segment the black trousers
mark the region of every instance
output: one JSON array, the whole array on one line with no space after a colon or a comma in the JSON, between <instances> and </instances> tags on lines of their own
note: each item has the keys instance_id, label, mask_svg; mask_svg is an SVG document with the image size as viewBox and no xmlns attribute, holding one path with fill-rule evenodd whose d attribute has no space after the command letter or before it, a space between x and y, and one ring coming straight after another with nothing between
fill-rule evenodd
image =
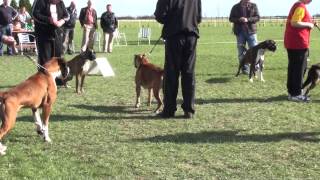
<instances>
[{"instance_id":1,"label":"black trousers","mask_svg":"<svg viewBox=\"0 0 320 180\"><path fill-rule=\"evenodd\" d=\"M179 77L181 72L181 82L182 90L183 102L181 106L184 111L194 113L195 93L195 71L194 73L196 58L196 53L197 37L193 34L182 34L166 39L165 48L165 54L164 77L163 89L164 99L164 112L169 113L174 113L177 109L177 105L176 100L178 92L179 82Z\"/></svg>"},{"instance_id":2,"label":"black trousers","mask_svg":"<svg viewBox=\"0 0 320 180\"><path fill-rule=\"evenodd\" d=\"M307 65L307 59L309 55L309 49L287 49L288 57L288 67L287 82L287 86L288 94L292 96L296 96L301 94L301 91L303 83L304 75L306 71Z\"/></svg>"}]
</instances>

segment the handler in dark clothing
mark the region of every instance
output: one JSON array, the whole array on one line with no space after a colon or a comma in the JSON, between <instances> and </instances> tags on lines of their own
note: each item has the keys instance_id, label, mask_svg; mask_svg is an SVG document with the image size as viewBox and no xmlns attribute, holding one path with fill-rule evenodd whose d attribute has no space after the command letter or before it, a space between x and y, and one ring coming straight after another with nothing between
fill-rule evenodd
<instances>
[{"instance_id":1,"label":"handler in dark clothing","mask_svg":"<svg viewBox=\"0 0 320 180\"><path fill-rule=\"evenodd\" d=\"M32 11L32 15L34 19L35 23L35 33L38 51L38 60L40 65L44 64L53 57L61 57L62 53L63 31L61 28L64 23L69 20L69 16L64 4L62 0L35 0L33 6Z\"/></svg>"},{"instance_id":2,"label":"handler in dark clothing","mask_svg":"<svg viewBox=\"0 0 320 180\"><path fill-rule=\"evenodd\" d=\"M184 118L192 118L195 111L194 107L195 99L195 75L194 71L196 58L196 50L197 40L199 37L199 32L198 25L201 21L201 0L158 0L157 6L154 14L157 21L163 25L162 36L165 40L165 53L164 76L163 93L164 91L164 109L159 115L160 117L165 118L174 117L175 112L177 109L177 105L176 101L179 84L179 76L181 72L181 80L183 100L182 106L181 106L184 111Z\"/></svg>"}]
</instances>

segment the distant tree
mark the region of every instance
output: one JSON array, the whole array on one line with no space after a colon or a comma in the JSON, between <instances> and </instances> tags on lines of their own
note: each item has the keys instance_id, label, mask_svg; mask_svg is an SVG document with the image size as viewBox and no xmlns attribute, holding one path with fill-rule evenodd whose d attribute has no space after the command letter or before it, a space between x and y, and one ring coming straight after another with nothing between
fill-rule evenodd
<instances>
[{"instance_id":1,"label":"distant tree","mask_svg":"<svg viewBox=\"0 0 320 180\"><path fill-rule=\"evenodd\" d=\"M10 4L10 6L14 8L14 9L18 9L17 3L16 0L12 0Z\"/></svg>"},{"instance_id":2,"label":"distant tree","mask_svg":"<svg viewBox=\"0 0 320 180\"><path fill-rule=\"evenodd\" d=\"M29 0L19 0L19 7L24 7L22 6L26 7L26 9L30 14L31 12L31 8L32 8L31 4Z\"/></svg>"}]
</instances>

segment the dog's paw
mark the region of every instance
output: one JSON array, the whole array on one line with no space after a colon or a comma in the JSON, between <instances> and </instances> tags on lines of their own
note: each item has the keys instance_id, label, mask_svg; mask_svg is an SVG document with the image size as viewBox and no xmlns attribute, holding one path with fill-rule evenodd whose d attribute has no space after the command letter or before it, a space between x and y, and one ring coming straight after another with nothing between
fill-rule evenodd
<instances>
[{"instance_id":1,"label":"dog's paw","mask_svg":"<svg viewBox=\"0 0 320 180\"><path fill-rule=\"evenodd\" d=\"M135 106L135 108L139 108L140 106L140 104L138 102Z\"/></svg>"},{"instance_id":2,"label":"dog's paw","mask_svg":"<svg viewBox=\"0 0 320 180\"><path fill-rule=\"evenodd\" d=\"M248 80L250 81L248 82L253 83L253 79L252 78Z\"/></svg>"},{"instance_id":3,"label":"dog's paw","mask_svg":"<svg viewBox=\"0 0 320 180\"><path fill-rule=\"evenodd\" d=\"M261 82L265 82L265 80L263 79L261 79Z\"/></svg>"},{"instance_id":4,"label":"dog's paw","mask_svg":"<svg viewBox=\"0 0 320 180\"><path fill-rule=\"evenodd\" d=\"M0 155L4 155L7 153L5 151L7 150L7 146L5 146L0 143Z\"/></svg>"},{"instance_id":5,"label":"dog's paw","mask_svg":"<svg viewBox=\"0 0 320 180\"><path fill-rule=\"evenodd\" d=\"M44 141L48 143L51 143L53 141L49 138L51 137L44 137Z\"/></svg>"}]
</instances>

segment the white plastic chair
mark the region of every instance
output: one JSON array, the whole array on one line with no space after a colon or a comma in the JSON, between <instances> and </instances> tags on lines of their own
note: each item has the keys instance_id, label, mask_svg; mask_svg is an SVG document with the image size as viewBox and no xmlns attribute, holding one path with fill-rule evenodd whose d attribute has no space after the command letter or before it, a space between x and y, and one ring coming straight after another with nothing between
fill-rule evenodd
<instances>
[{"instance_id":1,"label":"white plastic chair","mask_svg":"<svg viewBox=\"0 0 320 180\"><path fill-rule=\"evenodd\" d=\"M140 45L140 41L143 40L148 40L148 44L150 45L151 37L151 28L143 27L142 26L139 30L138 37L138 45Z\"/></svg>"},{"instance_id":2,"label":"white plastic chair","mask_svg":"<svg viewBox=\"0 0 320 180\"><path fill-rule=\"evenodd\" d=\"M18 36L19 46L18 46L22 56L25 49L34 49L36 54L37 55L38 55L37 44L36 46L35 36L33 34L27 33L18 33L17 36ZM30 40L30 37L34 38L33 39L33 41Z\"/></svg>"},{"instance_id":3,"label":"white plastic chair","mask_svg":"<svg viewBox=\"0 0 320 180\"><path fill-rule=\"evenodd\" d=\"M114 45L121 46L127 46L127 42L125 33L121 33L117 28L113 34L114 38L114 39L116 42L116 44ZM123 44L122 42L123 40Z\"/></svg>"}]
</instances>

